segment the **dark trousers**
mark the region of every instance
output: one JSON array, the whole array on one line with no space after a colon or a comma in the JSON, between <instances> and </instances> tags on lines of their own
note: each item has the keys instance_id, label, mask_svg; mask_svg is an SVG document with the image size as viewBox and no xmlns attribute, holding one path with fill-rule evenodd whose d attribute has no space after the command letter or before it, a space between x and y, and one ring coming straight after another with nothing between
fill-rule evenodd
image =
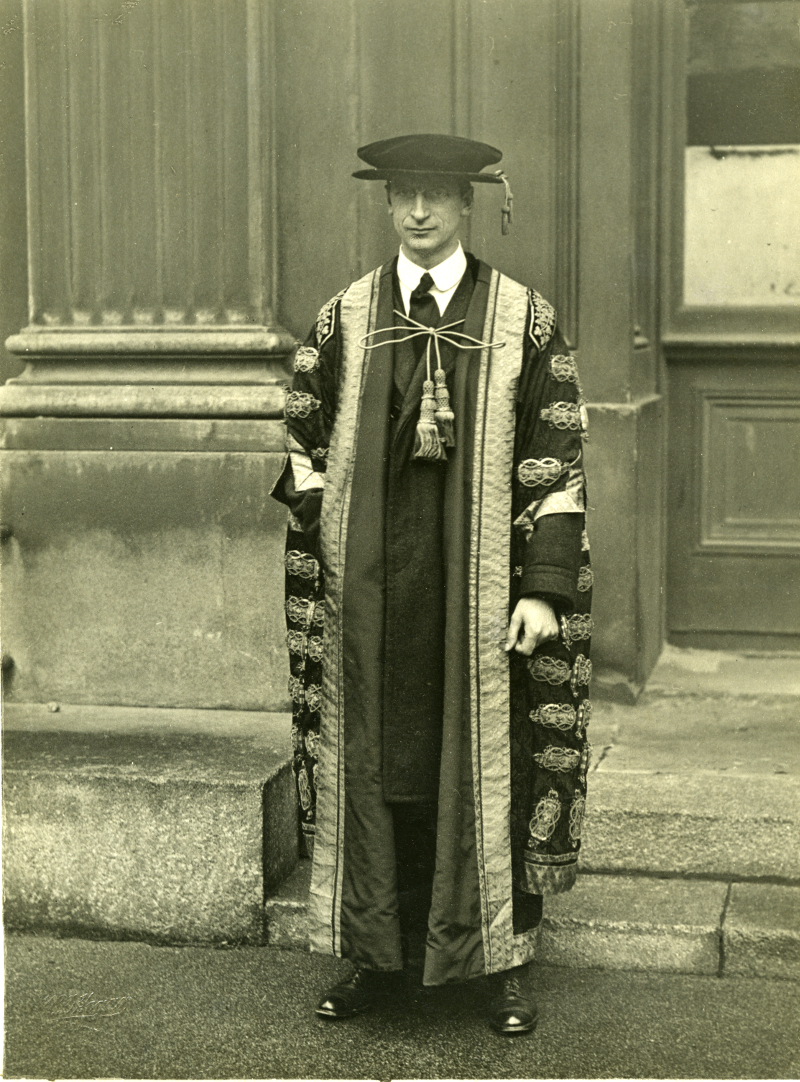
<instances>
[{"instance_id":1,"label":"dark trousers","mask_svg":"<svg viewBox=\"0 0 800 1082\"><path fill-rule=\"evenodd\" d=\"M407 961L420 961L423 956L431 900L436 853L437 807L431 803L392 803L399 902L399 914L404 953ZM542 921L543 898L515 888L513 892L514 929L517 934L535 927Z\"/></svg>"},{"instance_id":2,"label":"dark trousers","mask_svg":"<svg viewBox=\"0 0 800 1082\"><path fill-rule=\"evenodd\" d=\"M431 900L436 851L437 806L431 803L392 803L398 888L400 927L406 961L420 960L423 955Z\"/></svg>"}]
</instances>

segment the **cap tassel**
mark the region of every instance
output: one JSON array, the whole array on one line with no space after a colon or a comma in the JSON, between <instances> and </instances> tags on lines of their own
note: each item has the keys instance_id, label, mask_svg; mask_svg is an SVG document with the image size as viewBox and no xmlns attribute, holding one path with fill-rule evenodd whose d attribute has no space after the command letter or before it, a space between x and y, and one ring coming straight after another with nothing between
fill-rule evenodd
<instances>
[{"instance_id":1,"label":"cap tassel","mask_svg":"<svg viewBox=\"0 0 800 1082\"><path fill-rule=\"evenodd\" d=\"M455 416L451 406L449 393L446 383L446 377L443 369L439 368L434 372L435 387L434 391L436 404L435 419L442 444L446 447L455 448L454 425Z\"/></svg>"},{"instance_id":2,"label":"cap tassel","mask_svg":"<svg viewBox=\"0 0 800 1082\"><path fill-rule=\"evenodd\" d=\"M423 392L421 404L420 418L416 427L414 451L414 458L432 460L442 460L447 458L439 433L435 417L436 407L436 400L434 394L434 383L430 380L426 380L423 385Z\"/></svg>"},{"instance_id":3,"label":"cap tassel","mask_svg":"<svg viewBox=\"0 0 800 1082\"><path fill-rule=\"evenodd\" d=\"M513 196L507 176L502 170L498 170L494 173L502 181L505 191L505 198L503 206L501 210L501 230L503 236L508 235L513 218L512 214L513 202Z\"/></svg>"}]
</instances>

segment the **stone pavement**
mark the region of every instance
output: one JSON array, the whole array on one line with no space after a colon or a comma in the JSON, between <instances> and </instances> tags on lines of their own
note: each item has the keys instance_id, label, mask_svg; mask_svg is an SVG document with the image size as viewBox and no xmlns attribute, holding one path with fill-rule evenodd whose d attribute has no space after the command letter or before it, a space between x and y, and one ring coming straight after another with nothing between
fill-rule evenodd
<instances>
[{"instance_id":1,"label":"stone pavement","mask_svg":"<svg viewBox=\"0 0 800 1082\"><path fill-rule=\"evenodd\" d=\"M541 1017L534 1035L502 1039L485 1026L480 982L427 991L411 986L400 1010L387 1009L340 1024L317 1019L310 1008L324 989L346 971L347 965L330 958L261 946L226 950L207 947L159 947L146 944L9 936L6 945L7 972L5 1078L330 1079L741 1078L797 1078L800 1067L800 983L746 977L735 980L676 974L537 967L533 982Z\"/></svg>"}]
</instances>

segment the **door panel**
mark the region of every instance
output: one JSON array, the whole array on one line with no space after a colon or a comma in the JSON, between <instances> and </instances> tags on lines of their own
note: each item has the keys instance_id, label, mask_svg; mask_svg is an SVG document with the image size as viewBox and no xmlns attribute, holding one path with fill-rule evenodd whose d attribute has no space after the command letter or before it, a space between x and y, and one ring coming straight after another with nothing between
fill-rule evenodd
<instances>
[{"instance_id":1,"label":"door panel","mask_svg":"<svg viewBox=\"0 0 800 1082\"><path fill-rule=\"evenodd\" d=\"M745 395L720 397L710 394L703 399L703 429L705 446L701 463L702 548L722 548L743 554L755 547L775 548L800 546L800 472L798 468L798 434L800 430L800 400L779 403L772 399L755 400Z\"/></svg>"},{"instance_id":2,"label":"door panel","mask_svg":"<svg viewBox=\"0 0 800 1082\"><path fill-rule=\"evenodd\" d=\"M671 641L696 646L795 648L800 644L800 380L795 364L755 365L728 360L720 347L717 363L687 361L670 366L670 409L668 601L668 625Z\"/></svg>"}]
</instances>

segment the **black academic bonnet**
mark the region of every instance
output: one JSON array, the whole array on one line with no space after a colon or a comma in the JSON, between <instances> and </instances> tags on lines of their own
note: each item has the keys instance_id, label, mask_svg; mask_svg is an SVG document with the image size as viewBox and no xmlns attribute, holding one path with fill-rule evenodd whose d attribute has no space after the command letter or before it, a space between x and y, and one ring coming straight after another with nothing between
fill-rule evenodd
<instances>
[{"instance_id":1,"label":"black academic bonnet","mask_svg":"<svg viewBox=\"0 0 800 1082\"><path fill-rule=\"evenodd\" d=\"M501 176L479 172L485 167L499 162L503 156L501 151L487 144L457 136L433 134L418 134L395 137L371 143L357 149L358 156L374 168L353 172L354 177L367 180L387 180L405 175L439 176L484 183L503 183Z\"/></svg>"}]
</instances>

